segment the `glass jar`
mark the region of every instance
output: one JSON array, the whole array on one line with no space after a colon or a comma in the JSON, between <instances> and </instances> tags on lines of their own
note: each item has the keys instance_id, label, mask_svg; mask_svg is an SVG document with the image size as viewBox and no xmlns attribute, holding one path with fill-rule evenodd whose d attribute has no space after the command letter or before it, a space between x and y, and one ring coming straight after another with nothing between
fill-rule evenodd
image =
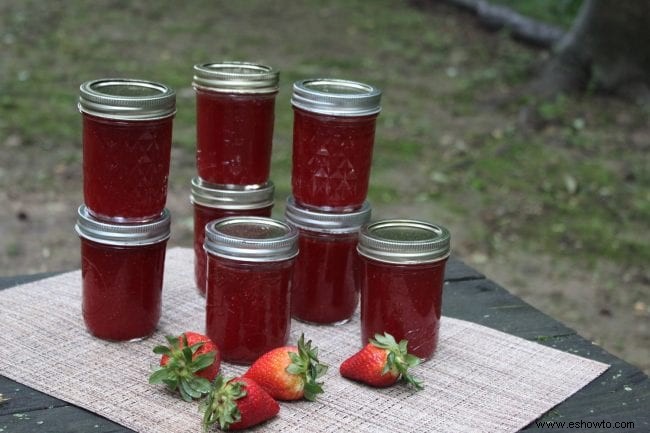
<instances>
[{"instance_id":1,"label":"glass jar","mask_svg":"<svg viewBox=\"0 0 650 433\"><path fill-rule=\"evenodd\" d=\"M191 182L191 200L194 210L194 250L195 254L194 265L196 286L201 294L205 296L206 288L206 253L203 247L205 236L205 226L211 221L231 216L255 216L270 217L274 201L274 184L270 181L258 187L232 186L215 185L204 182L200 177L194 177Z\"/></svg>"},{"instance_id":2,"label":"glass jar","mask_svg":"<svg viewBox=\"0 0 650 433\"><path fill-rule=\"evenodd\" d=\"M299 254L296 260L292 282L291 297L291 309L293 317L302 321L317 324L341 324L349 321L357 306L359 297L359 291L356 279L357 267L357 244L359 228L369 221L371 212L370 204L366 201L360 210L348 213L335 213L317 212L297 205L292 197L288 198L285 217L288 223L297 227L299 232Z\"/></svg>"},{"instance_id":3,"label":"glass jar","mask_svg":"<svg viewBox=\"0 0 650 433\"><path fill-rule=\"evenodd\" d=\"M166 244L170 234L170 214L166 209L158 219L148 223L128 224L118 224L103 222L93 217L85 205L78 208L78 218L75 228L81 241L82 307L82 312L85 324L90 333L98 338L115 341L143 339L152 334L156 328L161 314L161 301Z\"/></svg>"},{"instance_id":4,"label":"glass jar","mask_svg":"<svg viewBox=\"0 0 650 433\"><path fill-rule=\"evenodd\" d=\"M196 162L199 177L209 183L244 185L265 184L269 179L274 121L275 98L278 91L279 73L268 66L241 62L202 63L194 66L193 86L196 92L196 121L197 143Z\"/></svg>"},{"instance_id":5,"label":"glass jar","mask_svg":"<svg viewBox=\"0 0 650 433\"><path fill-rule=\"evenodd\" d=\"M360 258L361 318L361 336L363 345L376 334L387 332L393 335L397 341L407 339L409 352L421 358L428 359L434 354L437 344L440 318L445 267L450 251L450 232L442 226L414 220L385 220L366 225L360 229L358 249Z\"/></svg>"},{"instance_id":6,"label":"glass jar","mask_svg":"<svg viewBox=\"0 0 650 433\"><path fill-rule=\"evenodd\" d=\"M102 220L116 222L146 222L159 218L165 206L169 173L173 118L175 113L175 92L165 85L148 81L125 79L101 79L86 82L81 85L78 107L82 114L83 128L83 185L84 201L90 214Z\"/></svg>"},{"instance_id":7,"label":"glass jar","mask_svg":"<svg viewBox=\"0 0 650 433\"><path fill-rule=\"evenodd\" d=\"M250 364L267 351L286 344L290 329L290 286L294 261L298 251L296 229L282 222L269 218L247 216L243 217L230 217L211 222L206 227L205 248L207 252L206 333L219 347L225 361L241 364Z\"/></svg>"},{"instance_id":8,"label":"glass jar","mask_svg":"<svg viewBox=\"0 0 650 433\"><path fill-rule=\"evenodd\" d=\"M381 91L373 86L351 81L331 79L308 79L294 83L291 102L294 110L292 180L292 192L298 204L305 207L335 212L343 212L359 209L367 197L374 143L376 119L380 110Z\"/></svg>"}]
</instances>

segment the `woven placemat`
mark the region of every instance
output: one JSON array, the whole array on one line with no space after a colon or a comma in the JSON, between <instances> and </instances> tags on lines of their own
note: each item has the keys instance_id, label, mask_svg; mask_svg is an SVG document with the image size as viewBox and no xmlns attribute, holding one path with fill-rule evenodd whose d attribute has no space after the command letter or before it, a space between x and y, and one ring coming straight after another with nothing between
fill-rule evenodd
<instances>
[{"instance_id":1,"label":"woven placemat","mask_svg":"<svg viewBox=\"0 0 650 433\"><path fill-rule=\"evenodd\" d=\"M331 365L324 380L326 393L315 402L282 403L279 416L252 431L310 432L511 432L519 430L574 393L606 370L607 365L550 348L469 322L446 317L442 319L439 348L434 359L416 368L414 374L423 379L426 387L423 391L413 392L404 385L383 389L372 389L341 378L337 369L342 360L360 348L358 313L351 322L337 327L308 325L292 321L292 342L302 333L319 347L321 360ZM0 291L0 374L101 415L134 430L144 432L200 432L200 417L196 403L186 403L165 391L164 387L148 385L147 378L159 359L150 350L164 340L164 335L204 329L204 301L193 286L192 249L172 248L167 253L162 318L158 330L150 339L135 343L111 343L93 338L85 331L80 311L81 273L77 271ZM244 367L225 364L223 370L227 377L243 373Z\"/></svg>"}]
</instances>

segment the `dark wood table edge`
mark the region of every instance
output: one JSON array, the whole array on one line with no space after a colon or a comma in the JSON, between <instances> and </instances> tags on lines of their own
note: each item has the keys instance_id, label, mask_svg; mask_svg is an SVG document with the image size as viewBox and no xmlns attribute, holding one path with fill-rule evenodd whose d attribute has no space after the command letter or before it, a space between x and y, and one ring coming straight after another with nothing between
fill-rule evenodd
<instances>
[{"instance_id":1,"label":"dark wood table edge","mask_svg":"<svg viewBox=\"0 0 650 433\"><path fill-rule=\"evenodd\" d=\"M443 305L443 315L470 321L574 354L612 365L604 374L526 427L522 431L537 431L650 432L650 385L650 380L640 369L611 354L582 337L574 330L538 310L456 258L452 257L447 266ZM123 433L132 431L101 416L38 391L0 375L0 391L8 400L0 405L0 428L5 432L52 431L112 433ZM0 277L0 290L56 275L62 272L49 272L20 276ZM556 428L540 427L541 422L564 422L565 426ZM633 423L634 428L614 428L622 423ZM38 430L26 421L41 420ZM74 431L69 429L71 422L75 423ZM580 429L580 425L593 427L588 429Z\"/></svg>"}]
</instances>

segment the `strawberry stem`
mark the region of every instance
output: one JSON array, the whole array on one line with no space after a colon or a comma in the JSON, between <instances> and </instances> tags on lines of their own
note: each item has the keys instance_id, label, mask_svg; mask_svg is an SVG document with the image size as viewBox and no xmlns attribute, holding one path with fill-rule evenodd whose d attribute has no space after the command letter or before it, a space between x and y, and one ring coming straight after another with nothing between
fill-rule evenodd
<instances>
[{"instance_id":1,"label":"strawberry stem","mask_svg":"<svg viewBox=\"0 0 650 433\"><path fill-rule=\"evenodd\" d=\"M222 375L219 373L212 383L206 398L201 404L199 409L203 414L203 419L202 423L204 431L208 431L211 426L218 423L221 430L227 430L231 424L241 421L241 414L235 401L247 395L244 383L236 381L225 381Z\"/></svg>"},{"instance_id":2,"label":"strawberry stem","mask_svg":"<svg viewBox=\"0 0 650 433\"><path fill-rule=\"evenodd\" d=\"M382 375L390 371L397 371L399 375L399 379L403 380L412 386L417 390L423 389L423 383L420 379L416 378L409 373L408 369L419 365L423 360L409 353L407 349L408 341L404 339L397 343L394 337L390 334L385 332L384 334L375 334L374 338L369 339L370 343L377 347L388 351L387 361L382 370Z\"/></svg>"},{"instance_id":3,"label":"strawberry stem","mask_svg":"<svg viewBox=\"0 0 650 433\"><path fill-rule=\"evenodd\" d=\"M318 360L318 347L311 347L312 341L308 340L305 344L304 334L301 334L297 344L298 352L288 352L291 362L286 369L287 373L302 376L304 383L304 396L307 400L312 401L316 400L317 395L324 392L322 386L324 382L318 382L318 378L322 377L326 372L329 367Z\"/></svg>"},{"instance_id":4,"label":"strawberry stem","mask_svg":"<svg viewBox=\"0 0 650 433\"><path fill-rule=\"evenodd\" d=\"M205 343L201 342L188 346L187 338L184 333L181 337L166 336L169 346L158 345L153 349L154 353L168 356L167 363L156 370L149 377L149 384L164 384L172 391L178 390L183 400L188 401L199 398L210 391L210 381L204 378L198 377L195 373L213 364L217 352L210 352L200 355L193 359L194 355Z\"/></svg>"}]
</instances>

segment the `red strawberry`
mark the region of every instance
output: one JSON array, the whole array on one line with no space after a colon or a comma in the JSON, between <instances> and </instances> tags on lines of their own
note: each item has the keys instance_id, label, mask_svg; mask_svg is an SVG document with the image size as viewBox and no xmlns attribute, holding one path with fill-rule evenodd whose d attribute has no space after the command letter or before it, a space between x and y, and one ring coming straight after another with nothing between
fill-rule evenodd
<instances>
[{"instance_id":1,"label":"red strawberry","mask_svg":"<svg viewBox=\"0 0 650 433\"><path fill-rule=\"evenodd\" d=\"M344 361L340 366L340 372L343 377L358 381L377 387L386 387L392 385L401 379L406 381L417 389L422 389L422 382L408 373L408 368L418 365L422 360L407 352L407 340L401 340L399 345L391 334L384 333L384 335L376 334L364 348Z\"/></svg>"},{"instance_id":2,"label":"red strawberry","mask_svg":"<svg viewBox=\"0 0 650 433\"><path fill-rule=\"evenodd\" d=\"M311 348L311 340L304 342L304 335L300 336L297 346L286 346L277 348L270 351L258 358L243 376L252 379L268 392L273 398L281 400L297 400L303 398L312 401L316 398L317 394L322 393L322 382L317 382L318 378L325 374L327 366L318 362L318 348Z\"/></svg>"},{"instance_id":3,"label":"red strawberry","mask_svg":"<svg viewBox=\"0 0 650 433\"><path fill-rule=\"evenodd\" d=\"M203 413L203 425L205 432L213 425L218 423L220 430L241 430L259 424L277 415L280 409L279 405L267 392L251 379L241 377L232 379L226 383L222 375L218 375L212 384L211 389L207 397L201 404L200 409Z\"/></svg>"},{"instance_id":4,"label":"red strawberry","mask_svg":"<svg viewBox=\"0 0 650 433\"><path fill-rule=\"evenodd\" d=\"M178 337L166 336L169 346L158 345L153 349L154 353L162 355L160 362L160 368L149 376L149 384L165 383L173 391L178 389L183 399L190 402L193 398L200 398L210 390L210 381L215 378L219 371L221 360L220 353L216 345L206 336L193 332L186 332Z\"/></svg>"}]
</instances>

